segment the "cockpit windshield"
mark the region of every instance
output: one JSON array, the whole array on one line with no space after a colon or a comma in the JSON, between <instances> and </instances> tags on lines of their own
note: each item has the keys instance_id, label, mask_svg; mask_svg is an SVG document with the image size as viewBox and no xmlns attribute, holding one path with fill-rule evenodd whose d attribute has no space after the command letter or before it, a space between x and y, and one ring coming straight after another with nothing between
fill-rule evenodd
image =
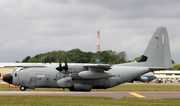
<instances>
[{"instance_id":1,"label":"cockpit windshield","mask_svg":"<svg viewBox=\"0 0 180 106\"><path fill-rule=\"evenodd\" d=\"M15 67L13 71L14 72L19 72L23 71L23 68L21 67Z\"/></svg>"}]
</instances>

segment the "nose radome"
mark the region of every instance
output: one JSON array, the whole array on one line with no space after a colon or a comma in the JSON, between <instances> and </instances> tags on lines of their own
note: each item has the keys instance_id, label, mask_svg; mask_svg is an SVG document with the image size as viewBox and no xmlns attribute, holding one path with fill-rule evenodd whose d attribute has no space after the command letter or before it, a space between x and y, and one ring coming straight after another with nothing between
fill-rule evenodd
<instances>
[{"instance_id":1,"label":"nose radome","mask_svg":"<svg viewBox=\"0 0 180 106\"><path fill-rule=\"evenodd\" d=\"M3 76L3 81L7 82L8 83L12 84L13 78L11 74L7 74Z\"/></svg>"}]
</instances>

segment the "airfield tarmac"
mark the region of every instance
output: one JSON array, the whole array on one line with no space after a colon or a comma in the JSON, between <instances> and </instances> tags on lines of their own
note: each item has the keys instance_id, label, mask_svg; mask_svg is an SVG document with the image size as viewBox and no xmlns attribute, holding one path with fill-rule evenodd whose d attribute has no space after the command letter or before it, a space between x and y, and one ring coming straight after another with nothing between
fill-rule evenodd
<instances>
[{"instance_id":1,"label":"airfield tarmac","mask_svg":"<svg viewBox=\"0 0 180 106\"><path fill-rule=\"evenodd\" d=\"M49 95L66 96L96 96L107 97L111 97L115 99L117 99L125 97L138 97L142 98L140 97L151 98L180 98L180 91L99 91L83 92L78 92L62 91L0 91L0 95Z\"/></svg>"},{"instance_id":2,"label":"airfield tarmac","mask_svg":"<svg viewBox=\"0 0 180 106\"><path fill-rule=\"evenodd\" d=\"M49 95L66 96L96 96L107 97L111 97L115 99L117 99L125 97L137 97L154 98L180 98L180 91L99 91L83 92L78 92L62 91L0 91L0 95ZM149 83L148 85L156 85L160 86L164 85L169 86L180 86L180 84L157 84ZM147 84L138 84L126 83L128 84L123 84L120 86L127 85L147 85ZM1 84L7 84L5 83L0 83Z\"/></svg>"}]
</instances>

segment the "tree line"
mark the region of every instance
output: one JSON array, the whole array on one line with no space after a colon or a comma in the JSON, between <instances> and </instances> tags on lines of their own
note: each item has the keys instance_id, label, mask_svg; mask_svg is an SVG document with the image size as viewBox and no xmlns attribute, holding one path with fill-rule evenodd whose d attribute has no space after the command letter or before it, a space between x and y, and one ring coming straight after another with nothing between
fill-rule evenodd
<instances>
[{"instance_id":1,"label":"tree line","mask_svg":"<svg viewBox=\"0 0 180 106\"><path fill-rule=\"evenodd\" d=\"M119 52L114 51L110 50L102 51L96 53L88 52L84 52L77 48L78 49L74 49L67 51L62 51L62 50L50 52L36 55L33 57L28 56L24 59L21 61L24 63L51 63L51 62L55 63L59 63L60 59L63 60L61 61L67 60L68 63L96 63L95 58L99 58L101 62L101 63L106 64L115 64L126 63L127 61L127 56L125 51Z\"/></svg>"},{"instance_id":2,"label":"tree line","mask_svg":"<svg viewBox=\"0 0 180 106\"><path fill-rule=\"evenodd\" d=\"M88 52L81 51L81 50L77 48L78 49L74 49L67 51L58 50L60 51L54 51L46 53L36 55L33 57L28 56L24 59L21 61L24 63L59 63L59 62L61 58L62 62L65 60L67 60L68 63L96 63L95 59L98 58L100 59L101 63L106 64L118 64L125 63L129 62L138 61L140 60L141 56L133 58L135 59L131 61L129 60L127 60L127 56L125 51L118 52L110 50L102 51L96 53ZM180 63L178 64L176 64L172 59L173 68L174 66L175 70L180 70Z\"/></svg>"}]
</instances>

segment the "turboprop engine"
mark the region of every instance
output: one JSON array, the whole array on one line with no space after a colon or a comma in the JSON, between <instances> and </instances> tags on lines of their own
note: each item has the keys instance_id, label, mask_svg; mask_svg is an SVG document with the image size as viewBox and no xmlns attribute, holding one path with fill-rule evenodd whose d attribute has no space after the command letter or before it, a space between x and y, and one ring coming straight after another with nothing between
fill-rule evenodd
<instances>
[{"instance_id":1,"label":"turboprop engine","mask_svg":"<svg viewBox=\"0 0 180 106\"><path fill-rule=\"evenodd\" d=\"M57 85L60 87L65 88L69 88L74 86L74 84L72 78L73 77L65 77L67 78L63 78L57 81Z\"/></svg>"}]
</instances>

